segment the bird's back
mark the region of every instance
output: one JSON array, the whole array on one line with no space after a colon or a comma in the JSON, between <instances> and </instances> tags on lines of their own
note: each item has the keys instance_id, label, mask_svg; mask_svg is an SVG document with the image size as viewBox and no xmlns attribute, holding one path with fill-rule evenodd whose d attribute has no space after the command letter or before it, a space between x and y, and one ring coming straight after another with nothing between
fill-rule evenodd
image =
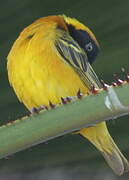
<instances>
[{"instance_id":1,"label":"bird's back","mask_svg":"<svg viewBox=\"0 0 129 180\"><path fill-rule=\"evenodd\" d=\"M72 67L68 65L68 64L61 60L62 58L55 47L54 42L58 35L60 37L60 31L55 28L55 24L51 24L47 22L41 25L40 23L34 26L30 27L30 26L23 31L20 36L15 43L8 57L8 67L9 79L16 93L20 100L25 104L27 108L37 107L41 105L48 105L50 100L53 103L60 103L60 97L75 96L79 89L84 93L87 93L88 89L84 85L79 76L75 72Z\"/></svg>"}]
</instances>

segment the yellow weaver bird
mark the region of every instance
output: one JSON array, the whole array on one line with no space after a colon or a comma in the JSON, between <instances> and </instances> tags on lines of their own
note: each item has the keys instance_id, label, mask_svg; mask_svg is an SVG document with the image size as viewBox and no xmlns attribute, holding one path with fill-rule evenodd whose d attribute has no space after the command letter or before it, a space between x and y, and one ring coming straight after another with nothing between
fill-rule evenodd
<instances>
[{"instance_id":1,"label":"yellow weaver bird","mask_svg":"<svg viewBox=\"0 0 129 180\"><path fill-rule=\"evenodd\" d=\"M56 16L50 16L39 19L33 23L23 30L18 38L15 42L8 56L8 65L7 63L9 81L13 88L20 101L30 110L34 107L38 108L42 105L49 106L51 101L54 105L61 102L61 97L76 96L79 89L82 93L86 94L90 91L93 86L97 88L101 88L101 84L98 78L90 65L94 60L96 56L99 51L99 45L94 35L90 29L81 23L77 20L73 18L67 17L64 15L60 15ZM120 175L129 170L129 165L126 159L115 144L108 131L105 122L103 122L93 127L85 128L81 129L79 132L82 136L88 139L102 154L109 165L113 170L116 174Z\"/></svg>"}]
</instances>

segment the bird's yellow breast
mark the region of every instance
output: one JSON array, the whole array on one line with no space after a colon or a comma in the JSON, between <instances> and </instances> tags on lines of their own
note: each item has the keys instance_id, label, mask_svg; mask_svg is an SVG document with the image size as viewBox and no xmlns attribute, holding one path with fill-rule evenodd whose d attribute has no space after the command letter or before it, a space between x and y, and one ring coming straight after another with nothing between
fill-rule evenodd
<instances>
[{"instance_id":1,"label":"bird's yellow breast","mask_svg":"<svg viewBox=\"0 0 129 180\"><path fill-rule=\"evenodd\" d=\"M33 32L31 32L31 36L27 35L23 32L17 40L14 45L8 57L8 66L9 80L15 91L19 99L24 103L27 108L37 107L43 105L48 105L50 100L53 103L59 103L61 97L75 96L79 89L80 89L82 93L87 93L88 89L84 85L77 74L74 71L68 64L61 60L62 57L59 55L54 45L54 38L56 38L55 34L52 28L52 29L48 34L42 33L38 33L33 36Z\"/></svg>"}]
</instances>

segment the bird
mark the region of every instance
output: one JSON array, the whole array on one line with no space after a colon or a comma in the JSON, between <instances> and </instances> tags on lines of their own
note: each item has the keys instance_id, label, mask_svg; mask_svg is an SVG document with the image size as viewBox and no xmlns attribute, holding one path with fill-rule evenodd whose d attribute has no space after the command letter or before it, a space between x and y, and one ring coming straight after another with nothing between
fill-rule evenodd
<instances>
[{"instance_id":1,"label":"bird","mask_svg":"<svg viewBox=\"0 0 129 180\"><path fill-rule=\"evenodd\" d=\"M36 20L22 31L17 39L14 43L8 55L7 67L9 83L13 88L20 102L24 104L30 111L34 108L38 108L44 105L49 107L51 101L51 104L59 104L62 97L76 96L78 91L84 94L88 95L92 88L94 87L99 89L102 88L102 84L92 67L92 64L96 58L100 50L99 44L92 30L75 18L72 18L65 15L49 15L51 16L42 17ZM110 135L105 122L102 122L90 127L80 129L77 133L87 139L98 149L105 159L108 164L117 175L121 175L125 172L129 171L129 164L127 160L121 152Z\"/></svg>"}]
</instances>

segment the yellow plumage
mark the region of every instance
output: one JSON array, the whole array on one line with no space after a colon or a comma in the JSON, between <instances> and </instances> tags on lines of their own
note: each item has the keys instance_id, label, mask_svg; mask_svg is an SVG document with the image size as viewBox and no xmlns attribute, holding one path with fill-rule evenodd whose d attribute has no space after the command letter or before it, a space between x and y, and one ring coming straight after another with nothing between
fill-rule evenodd
<instances>
[{"instance_id":1,"label":"yellow plumage","mask_svg":"<svg viewBox=\"0 0 129 180\"><path fill-rule=\"evenodd\" d=\"M98 45L97 41L95 37L91 31L85 26L76 20L62 15L64 16L51 16L39 19L25 29L23 31L18 38L14 44L8 56L8 74L10 83L13 87L20 101L24 103L27 108L30 109L44 105L48 106L50 101L55 104L59 103L61 101L61 97L75 96L80 88L81 92L86 94L89 92L91 85L99 87L100 86L97 77L94 72L87 60L85 61L86 65L84 63L81 57L87 58L85 51L78 44L70 35L68 31L68 24L72 25L76 29L80 29L86 31L90 34L92 40ZM80 134L90 140L101 152L105 158L108 163L115 172L120 175L125 171L129 171L129 166L127 161L114 143L109 134L105 122L97 125L93 127L83 129L79 131ZM85 71L85 67L87 68Z\"/></svg>"}]
</instances>

